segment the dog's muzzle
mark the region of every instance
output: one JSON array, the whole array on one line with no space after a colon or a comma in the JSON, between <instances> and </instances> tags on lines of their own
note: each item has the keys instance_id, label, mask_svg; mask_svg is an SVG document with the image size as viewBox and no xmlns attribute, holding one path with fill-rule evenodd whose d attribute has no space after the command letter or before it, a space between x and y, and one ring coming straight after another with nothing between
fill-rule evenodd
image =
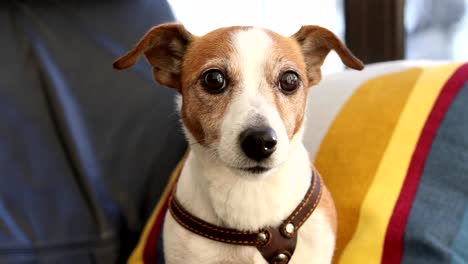
<instances>
[{"instance_id":1,"label":"dog's muzzle","mask_svg":"<svg viewBox=\"0 0 468 264\"><path fill-rule=\"evenodd\" d=\"M240 134L239 139L240 144L243 151L247 157L258 162L268 158L276 149L277 141L277 136L275 132L272 128L266 127L259 127L255 128L249 128L245 130Z\"/></svg>"}]
</instances>

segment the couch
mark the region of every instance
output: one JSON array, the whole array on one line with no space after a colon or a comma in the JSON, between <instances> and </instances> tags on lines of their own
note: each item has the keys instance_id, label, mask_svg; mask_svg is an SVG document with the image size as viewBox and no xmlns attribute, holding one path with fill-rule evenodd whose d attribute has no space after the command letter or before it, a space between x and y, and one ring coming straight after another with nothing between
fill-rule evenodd
<instances>
[{"instance_id":1,"label":"couch","mask_svg":"<svg viewBox=\"0 0 468 264\"><path fill-rule=\"evenodd\" d=\"M174 109L173 92L154 83L151 74L143 62L128 72L117 72L112 69L112 62L127 49L153 25L174 20L166 1L125 0L105 1L46 1L1 1L0 6L0 250L0 263L124 263L138 240L141 231L164 187L169 174L186 149L186 144Z\"/></svg>"}]
</instances>

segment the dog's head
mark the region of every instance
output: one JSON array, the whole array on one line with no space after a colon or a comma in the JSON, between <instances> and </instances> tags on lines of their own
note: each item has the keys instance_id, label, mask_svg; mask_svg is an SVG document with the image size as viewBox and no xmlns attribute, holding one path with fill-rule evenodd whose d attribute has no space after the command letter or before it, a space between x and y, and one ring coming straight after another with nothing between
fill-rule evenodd
<instances>
[{"instance_id":1,"label":"dog's head","mask_svg":"<svg viewBox=\"0 0 468 264\"><path fill-rule=\"evenodd\" d=\"M287 159L293 140L300 140L306 104L309 87L318 83L321 78L321 67L327 54L333 49L337 52L344 64L354 69L362 69L363 65L339 40L332 32L317 26L304 26L291 37L283 37L269 30L250 27L232 27L218 29L200 37L192 35L181 24L164 24L153 28L144 36L136 46L114 63L115 69L124 69L133 65L143 53L153 68L154 77L160 84L176 89L182 96L180 114L188 139L192 145L196 144L211 160L242 174L261 174L282 164Z\"/></svg>"}]
</instances>

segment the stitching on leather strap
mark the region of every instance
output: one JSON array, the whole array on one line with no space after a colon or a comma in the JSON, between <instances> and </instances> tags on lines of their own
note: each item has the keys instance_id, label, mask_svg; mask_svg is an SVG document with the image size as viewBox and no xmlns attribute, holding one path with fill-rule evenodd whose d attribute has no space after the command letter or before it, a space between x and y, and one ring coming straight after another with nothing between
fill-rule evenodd
<instances>
[{"instance_id":1,"label":"stitching on leather strap","mask_svg":"<svg viewBox=\"0 0 468 264\"><path fill-rule=\"evenodd\" d=\"M244 240L246 241L238 240L233 240L216 237L207 234L193 228L189 226L182 221L173 210L169 210L173 213L171 214L177 222L185 228L195 233L207 238L217 241L222 242L235 244L250 245L258 245L259 243L260 242ZM180 212L182 211L177 210Z\"/></svg>"},{"instance_id":2,"label":"stitching on leather strap","mask_svg":"<svg viewBox=\"0 0 468 264\"><path fill-rule=\"evenodd\" d=\"M174 217L177 221L179 223L186 228L193 232L208 238L218 241L229 243L239 244L246 245L254 245L256 246L264 244L260 241L255 240L257 239L251 237L258 235L258 232L247 232L226 230L220 229L213 227L208 224L192 216L187 212L186 213L179 203L173 197L171 203L170 211ZM196 229L186 224L183 220L178 217L177 213L181 214L185 217L197 224L215 232L224 233L233 235L244 236L250 236L249 238L245 238L245 240L237 240L215 237L202 231ZM173 211L177 209L177 212Z\"/></svg>"},{"instance_id":3,"label":"stitching on leather strap","mask_svg":"<svg viewBox=\"0 0 468 264\"><path fill-rule=\"evenodd\" d=\"M181 213L186 217L190 219L194 222L204 227L214 231L219 232L237 235L253 235L257 234L256 232L252 232L234 231L222 229L219 229L208 224L200 220L185 212L185 210L181 208L181 206L177 200L174 200L174 205L176 206L180 213ZM174 196L173 199L175 199Z\"/></svg>"},{"instance_id":4,"label":"stitching on leather strap","mask_svg":"<svg viewBox=\"0 0 468 264\"><path fill-rule=\"evenodd\" d=\"M233 244L242 245L256 246L262 254L265 259L271 258L271 252L278 252L285 249L283 245L277 245L272 248L267 249L269 253L265 253L264 249L272 246L270 243L280 235L286 237L282 239L297 239L297 232L302 225L311 215L318 205L321 199L323 187L320 177L316 171L312 169L311 185L307 191L306 195L298 206L288 218L278 227L268 227L258 232L238 231L234 229L219 227L204 221L186 211L176 198L174 193L170 202L169 209L176 222L188 230L203 237L216 241ZM285 226L291 222L294 226L294 232L285 234ZM263 241L258 240L257 237L262 231L267 235L267 239ZM298 223L294 222L299 215L303 216ZM275 234L273 238L272 230L276 230L279 234ZM291 253L293 253L296 246L295 241ZM306 213L303 209L308 209ZM312 197L315 200L311 201Z\"/></svg>"},{"instance_id":5,"label":"stitching on leather strap","mask_svg":"<svg viewBox=\"0 0 468 264\"><path fill-rule=\"evenodd\" d=\"M297 227L298 228L306 221L313 212L317 206L319 202L321 199L322 192L323 188L319 188L319 194L318 194L314 204L313 205L306 215L299 223ZM319 183L320 185L322 184L320 183Z\"/></svg>"},{"instance_id":6,"label":"stitching on leather strap","mask_svg":"<svg viewBox=\"0 0 468 264\"><path fill-rule=\"evenodd\" d=\"M307 204L314 192L313 191L314 190L316 182L317 182L317 174L316 176L314 172L312 176L313 178L313 182L311 187L309 188L307 197L301 201L301 203L300 207L296 209L294 213L287 221L290 222L294 221L295 218L295 216L296 218L300 211L302 211L303 207ZM309 190L313 190L311 191Z\"/></svg>"}]
</instances>

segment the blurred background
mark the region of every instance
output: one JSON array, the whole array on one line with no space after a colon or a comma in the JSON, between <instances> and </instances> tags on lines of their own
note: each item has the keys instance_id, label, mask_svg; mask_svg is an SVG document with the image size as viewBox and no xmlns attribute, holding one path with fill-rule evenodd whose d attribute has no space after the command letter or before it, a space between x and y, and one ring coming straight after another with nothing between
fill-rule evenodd
<instances>
[{"instance_id":1,"label":"blurred background","mask_svg":"<svg viewBox=\"0 0 468 264\"><path fill-rule=\"evenodd\" d=\"M346 39L351 49L367 62L374 62L398 59L464 60L468 60L468 0L388 0L382 1L362 0L294 0L284 1L250 0L227 1L205 0L196 1L178 0L168 0L177 19L185 24L189 30L196 34L203 34L220 26L235 25L254 25L268 28L286 35L293 34L301 25L310 24L316 24L326 27L331 30L342 39ZM332 54L325 63L324 72L328 73L340 71L343 67L336 54Z\"/></svg>"}]
</instances>

